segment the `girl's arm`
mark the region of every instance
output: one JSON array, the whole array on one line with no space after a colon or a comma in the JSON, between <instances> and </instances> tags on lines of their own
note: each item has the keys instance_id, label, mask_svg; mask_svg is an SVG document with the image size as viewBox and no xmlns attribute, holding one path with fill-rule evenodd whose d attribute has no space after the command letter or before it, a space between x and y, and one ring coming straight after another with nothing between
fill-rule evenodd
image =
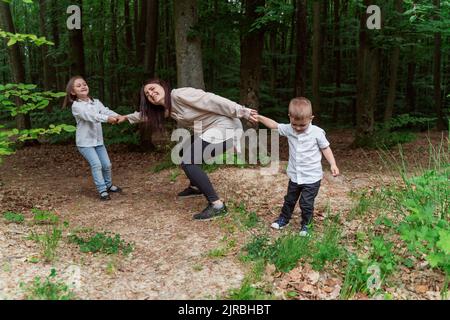
<instances>
[{"instance_id":1,"label":"girl's arm","mask_svg":"<svg viewBox=\"0 0 450 320\"><path fill-rule=\"evenodd\" d=\"M176 102L181 103L206 112L210 112L226 116L232 118L244 118L251 121L256 122L257 111L243 106L223 97L199 89L189 88L181 88L172 91L172 97Z\"/></svg>"},{"instance_id":2,"label":"girl's arm","mask_svg":"<svg viewBox=\"0 0 450 320\"><path fill-rule=\"evenodd\" d=\"M271 119L261 115L259 115L257 116L258 122L259 122L265 125L267 128L272 129L278 129L278 125L280 125L275 121Z\"/></svg>"},{"instance_id":3,"label":"girl's arm","mask_svg":"<svg viewBox=\"0 0 450 320\"><path fill-rule=\"evenodd\" d=\"M104 106L102 102L98 100L96 100L100 107L100 113L108 116L115 117L119 117L120 115L115 112Z\"/></svg>"},{"instance_id":4,"label":"girl's arm","mask_svg":"<svg viewBox=\"0 0 450 320\"><path fill-rule=\"evenodd\" d=\"M86 121L93 122L105 122L103 123L109 122L109 121L111 117L105 114L97 113L83 107L82 105L75 102L72 106L72 113L75 118L79 118Z\"/></svg>"},{"instance_id":5,"label":"girl's arm","mask_svg":"<svg viewBox=\"0 0 450 320\"><path fill-rule=\"evenodd\" d=\"M326 148L321 150L323 154L329 163L331 167L331 171L333 176L335 177L339 175L340 173L335 160L334 156L330 147L328 147Z\"/></svg>"}]
</instances>

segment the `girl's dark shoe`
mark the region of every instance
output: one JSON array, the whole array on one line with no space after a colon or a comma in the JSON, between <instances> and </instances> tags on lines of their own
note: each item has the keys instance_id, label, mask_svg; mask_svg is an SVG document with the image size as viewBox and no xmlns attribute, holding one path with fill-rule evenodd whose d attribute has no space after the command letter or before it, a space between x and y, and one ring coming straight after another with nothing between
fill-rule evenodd
<instances>
[{"instance_id":1,"label":"girl's dark shoe","mask_svg":"<svg viewBox=\"0 0 450 320\"><path fill-rule=\"evenodd\" d=\"M109 187L107 191L109 192L116 193L121 193L122 191L122 189L120 187L113 185L110 187Z\"/></svg>"},{"instance_id":2,"label":"girl's dark shoe","mask_svg":"<svg viewBox=\"0 0 450 320\"><path fill-rule=\"evenodd\" d=\"M100 200L102 201L106 201L111 200L111 198L109 194L107 193L109 192L102 192L100 195Z\"/></svg>"}]
</instances>

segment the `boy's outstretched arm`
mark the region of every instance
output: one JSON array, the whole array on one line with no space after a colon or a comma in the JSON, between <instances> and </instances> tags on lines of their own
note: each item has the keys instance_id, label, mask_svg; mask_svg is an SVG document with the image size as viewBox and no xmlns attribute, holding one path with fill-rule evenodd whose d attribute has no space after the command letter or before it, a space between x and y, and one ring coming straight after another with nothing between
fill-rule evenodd
<instances>
[{"instance_id":1,"label":"boy's outstretched arm","mask_svg":"<svg viewBox=\"0 0 450 320\"><path fill-rule=\"evenodd\" d=\"M330 147L328 147L326 148L321 150L323 154L329 163L331 167L331 172L334 177L338 176L340 173L335 160L334 156Z\"/></svg>"},{"instance_id":2,"label":"boy's outstretched arm","mask_svg":"<svg viewBox=\"0 0 450 320\"><path fill-rule=\"evenodd\" d=\"M267 128L272 129L278 129L278 123L275 121L271 119L261 115L258 115L257 117L259 122L265 125Z\"/></svg>"}]
</instances>

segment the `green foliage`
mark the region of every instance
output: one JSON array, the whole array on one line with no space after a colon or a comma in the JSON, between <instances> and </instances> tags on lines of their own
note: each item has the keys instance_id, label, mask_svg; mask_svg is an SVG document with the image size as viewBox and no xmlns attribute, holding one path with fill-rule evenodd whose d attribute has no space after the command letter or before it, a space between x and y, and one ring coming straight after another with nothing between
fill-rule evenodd
<instances>
[{"instance_id":1,"label":"green foliage","mask_svg":"<svg viewBox=\"0 0 450 320\"><path fill-rule=\"evenodd\" d=\"M32 84L8 84L4 85L0 85L0 111L6 111L10 116L14 117L20 114L26 114L32 111L45 109L49 104L51 100L64 96L64 93L40 92L35 90L37 86ZM32 140L44 135L49 135L60 134L63 132L73 133L76 129L73 125L60 124L58 125L52 124L47 129L41 128L37 128L26 130L20 130L15 128L11 129L7 129L0 125L0 161L2 156L9 155L14 152L13 147L17 142L23 142L28 140ZM22 104L17 104L17 100L21 100Z\"/></svg>"},{"instance_id":2,"label":"green foliage","mask_svg":"<svg viewBox=\"0 0 450 320\"><path fill-rule=\"evenodd\" d=\"M349 299L353 297L356 293L360 292L364 293L368 293L367 283L369 279L369 274L367 273L368 267L368 262L361 260L355 255L351 254L348 260L346 270L342 287L340 293L340 299Z\"/></svg>"},{"instance_id":3,"label":"green foliage","mask_svg":"<svg viewBox=\"0 0 450 320\"><path fill-rule=\"evenodd\" d=\"M312 267L316 270L323 270L327 262L332 262L344 257L344 251L342 247L339 242L341 238L341 231L338 226L336 222L331 220L327 220L324 227L324 232L322 236L314 242L311 254L311 263Z\"/></svg>"},{"instance_id":4,"label":"green foliage","mask_svg":"<svg viewBox=\"0 0 450 320\"><path fill-rule=\"evenodd\" d=\"M33 221L37 224L54 224L58 223L59 219L59 217L54 213L49 211L36 209L32 209L32 213L34 214L33 219Z\"/></svg>"},{"instance_id":5,"label":"green foliage","mask_svg":"<svg viewBox=\"0 0 450 320\"><path fill-rule=\"evenodd\" d=\"M20 223L24 222L25 219L23 215L19 213L11 212L4 212L3 215L4 219L9 222L16 223L20 224Z\"/></svg>"},{"instance_id":6,"label":"green foliage","mask_svg":"<svg viewBox=\"0 0 450 320\"><path fill-rule=\"evenodd\" d=\"M405 198L401 200L400 205L407 214L404 220L399 227L399 231L408 248L413 254L420 255L424 254L431 267L436 268L440 268L448 274L450 273L450 241L449 208L450 190L448 187L448 178L450 175L450 166L441 170L432 170L424 172L421 176L409 178L405 180L408 187L405 191Z\"/></svg>"},{"instance_id":7,"label":"green foliage","mask_svg":"<svg viewBox=\"0 0 450 320\"><path fill-rule=\"evenodd\" d=\"M56 93L48 91L42 92L36 91L37 86L32 84L24 84L12 84L0 85L0 107L4 110L8 111L13 117L19 114L26 114L33 110L41 110L46 108L51 100L66 96L64 92L60 92ZM19 99L23 102L20 106L16 104L17 99Z\"/></svg>"},{"instance_id":8,"label":"green foliage","mask_svg":"<svg viewBox=\"0 0 450 320\"><path fill-rule=\"evenodd\" d=\"M254 284L249 279L245 279L242 283L240 288L231 290L227 298L227 299L232 300L268 300L272 298L271 296L267 294L264 290L258 287Z\"/></svg>"},{"instance_id":9,"label":"green foliage","mask_svg":"<svg viewBox=\"0 0 450 320\"><path fill-rule=\"evenodd\" d=\"M392 242L385 240L383 236L377 236L372 239L371 247L372 247L371 257L370 255L371 260L377 262L377 264L380 268L382 273L383 278L393 273L396 269L398 261L398 255L395 254L393 250L394 245Z\"/></svg>"},{"instance_id":10,"label":"green foliage","mask_svg":"<svg viewBox=\"0 0 450 320\"><path fill-rule=\"evenodd\" d=\"M72 300L76 299L75 293L65 283L56 280L56 270L52 268L50 275L43 280L39 277L35 277L34 281L28 285L23 283L20 284L21 289L25 291L25 298L28 300Z\"/></svg>"},{"instance_id":11,"label":"green foliage","mask_svg":"<svg viewBox=\"0 0 450 320\"><path fill-rule=\"evenodd\" d=\"M115 235L108 232L103 232L101 233L96 233L93 235L86 237L87 238L80 237L74 234L69 237L70 241L78 245L79 245L81 252L88 253L88 252L95 253L100 252L106 254L117 254L121 253L126 256L131 253L134 249L132 243L127 243L122 239L120 235L116 234Z\"/></svg>"},{"instance_id":12,"label":"green foliage","mask_svg":"<svg viewBox=\"0 0 450 320\"><path fill-rule=\"evenodd\" d=\"M41 250L41 254L45 262L53 262L56 257L56 251L59 243L62 237L62 230L55 226L51 228L48 228L43 234L39 234L33 231L29 237L30 240L37 242L40 246Z\"/></svg>"},{"instance_id":13,"label":"green foliage","mask_svg":"<svg viewBox=\"0 0 450 320\"><path fill-rule=\"evenodd\" d=\"M4 38L8 39L7 46L12 46L14 45L18 42L26 42L34 44L38 46L45 45L54 45L54 43L50 41L49 41L44 37L37 37L36 35L32 34L20 34L16 33L14 34L10 32L6 32L1 29L0 30L0 38Z\"/></svg>"},{"instance_id":14,"label":"green foliage","mask_svg":"<svg viewBox=\"0 0 450 320\"><path fill-rule=\"evenodd\" d=\"M244 229L250 229L254 228L259 224L260 220L260 219L257 214L253 211L249 212L246 208L244 203L242 202L237 206L233 207L233 219L236 225L243 228Z\"/></svg>"}]
</instances>

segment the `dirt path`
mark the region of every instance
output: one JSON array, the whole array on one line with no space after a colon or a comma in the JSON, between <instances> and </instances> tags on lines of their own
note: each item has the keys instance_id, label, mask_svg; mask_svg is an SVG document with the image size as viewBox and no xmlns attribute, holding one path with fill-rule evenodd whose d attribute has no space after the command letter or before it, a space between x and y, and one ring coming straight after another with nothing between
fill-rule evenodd
<instances>
[{"instance_id":1,"label":"dirt path","mask_svg":"<svg viewBox=\"0 0 450 320\"><path fill-rule=\"evenodd\" d=\"M109 149L113 167L114 181L125 189L124 195L113 195L113 200L105 203L99 201L94 190L88 167L73 146L42 146L21 150L7 159L1 167L0 194L0 212L11 211L22 212L30 221L32 208L53 210L73 228L91 228L97 231L109 231L120 234L123 239L135 243L135 250L128 258L115 258L110 256L82 254L73 244L63 240L58 250L58 258L54 264L30 263L30 258L39 254L39 249L33 241L25 239L32 229L29 224L8 224L0 219L0 298L23 299L23 292L19 287L20 282L29 282L36 276L46 277L54 266L60 279L69 279L74 266L81 270L81 285L75 293L83 299L188 299L217 298L226 294L229 289L239 287L247 271L234 254L217 259L208 258L208 252L219 247L225 234L218 221L200 222L192 220L192 215L205 207L205 200L201 198L177 200L175 195L187 185L187 180L182 173L171 183L171 175L174 171L168 170L155 174L149 169L159 161L155 155L126 152L118 147ZM316 219L322 220L328 210L332 212L348 212L352 206L350 192L392 181L392 176L379 171L380 162L375 153L347 149L352 134L343 132L331 137L336 157L343 173L342 177L334 178L326 173L316 204ZM257 212L258 216L268 223L277 216L281 207L287 184L283 161L277 175L261 176L260 169L221 168L210 175L221 196L229 201L244 202L249 209ZM298 214L294 218L294 227L299 221Z\"/></svg>"}]
</instances>

